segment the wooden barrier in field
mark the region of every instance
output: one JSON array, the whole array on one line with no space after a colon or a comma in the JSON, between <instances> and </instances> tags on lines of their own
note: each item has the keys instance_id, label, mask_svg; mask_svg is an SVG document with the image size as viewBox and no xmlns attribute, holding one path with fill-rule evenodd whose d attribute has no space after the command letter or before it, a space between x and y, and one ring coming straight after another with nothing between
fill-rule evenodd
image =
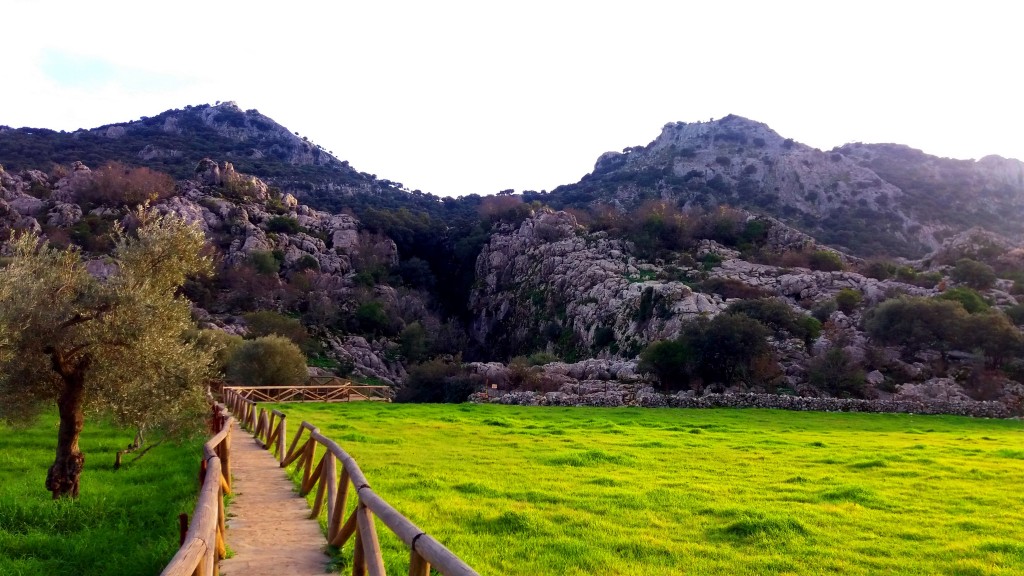
<instances>
[{"instance_id":1,"label":"wooden barrier in field","mask_svg":"<svg viewBox=\"0 0 1024 576\"><path fill-rule=\"evenodd\" d=\"M238 418L241 425L252 433L265 449L274 448L281 468L294 463L302 472L300 492L303 496L317 489L310 517L317 518L326 504L327 518L327 542L340 548L351 538L355 537L353 565L353 575L386 575L374 520L374 515L404 543L410 552L409 576L429 576L432 569L446 576L477 576L476 572L444 546L409 521L374 492L354 459L333 441L321 435L318 429L307 422L302 422L287 450L287 420L285 414L277 410L267 411L231 388L224 388L225 403ZM350 491L358 500L352 513L343 521ZM318 446L322 446L324 451L318 462L314 463ZM341 465L340 477L337 469L338 461Z\"/></svg>"},{"instance_id":2,"label":"wooden barrier in field","mask_svg":"<svg viewBox=\"0 0 1024 576\"><path fill-rule=\"evenodd\" d=\"M313 383L297 386L229 386L224 388L225 392L230 390L248 400L259 402L339 402L362 401L390 401L391 388L387 386L354 385L350 382L337 380L338 383L323 384Z\"/></svg>"},{"instance_id":3,"label":"wooden barrier in field","mask_svg":"<svg viewBox=\"0 0 1024 576\"><path fill-rule=\"evenodd\" d=\"M203 457L200 469L200 494L181 546L176 554L162 572L160 576L215 576L219 574L218 563L225 555L226 549L224 540L225 524L224 495L231 493L230 452L231 439L230 428L233 418L222 405L216 404L214 408L213 427L218 432L203 445Z\"/></svg>"}]
</instances>

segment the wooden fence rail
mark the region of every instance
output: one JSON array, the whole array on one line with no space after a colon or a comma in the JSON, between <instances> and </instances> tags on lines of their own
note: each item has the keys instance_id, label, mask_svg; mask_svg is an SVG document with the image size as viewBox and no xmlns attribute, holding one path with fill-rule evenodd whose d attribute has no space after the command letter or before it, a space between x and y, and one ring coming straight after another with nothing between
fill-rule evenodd
<instances>
[{"instance_id":1,"label":"wooden fence rail","mask_svg":"<svg viewBox=\"0 0 1024 576\"><path fill-rule=\"evenodd\" d=\"M356 385L348 384L311 384L296 386L229 386L224 388L225 393L229 390L234 392L246 399L258 402L339 402L362 401L379 401L390 402L391 387L384 386Z\"/></svg>"},{"instance_id":2,"label":"wooden fence rail","mask_svg":"<svg viewBox=\"0 0 1024 576\"><path fill-rule=\"evenodd\" d=\"M231 424L234 420L222 405L216 404L214 408L213 427L218 432L203 445L203 457L200 469L200 494L181 547L162 572L160 576L217 576L219 572L219 560L224 558L226 550L224 539L225 525L224 495L231 493L230 481L231 477L230 468Z\"/></svg>"},{"instance_id":3,"label":"wooden fence rail","mask_svg":"<svg viewBox=\"0 0 1024 576\"><path fill-rule=\"evenodd\" d=\"M310 517L317 518L326 505L327 519L327 542L332 545L340 547L354 537L353 576L386 575L374 520L375 516L406 545L410 553L409 576L429 576L431 568L446 576L478 576L475 571L454 554L403 516L374 492L354 459L333 441L320 434L319 430L307 422L302 422L286 451L287 423L286 414L276 410L267 411L229 387L224 390L225 403L238 418L241 425L252 433L265 449L274 449L281 468L294 464L301 473L300 493L304 496L317 489ZM344 518L351 493L357 499L353 512ZM324 448L322 456L315 462L318 445ZM339 479L338 462L342 464Z\"/></svg>"}]
</instances>

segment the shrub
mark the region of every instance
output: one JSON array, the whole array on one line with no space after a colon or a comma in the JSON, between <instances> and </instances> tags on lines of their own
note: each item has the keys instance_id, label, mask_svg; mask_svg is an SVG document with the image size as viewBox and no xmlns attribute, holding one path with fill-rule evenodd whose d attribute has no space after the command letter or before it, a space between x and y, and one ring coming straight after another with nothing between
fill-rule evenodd
<instances>
[{"instance_id":1,"label":"shrub","mask_svg":"<svg viewBox=\"0 0 1024 576\"><path fill-rule=\"evenodd\" d=\"M822 354L813 358L808 365L808 376L810 384L826 392L841 398L851 397L860 398L864 396L865 379L863 370L858 366L842 348L834 347Z\"/></svg>"},{"instance_id":2,"label":"shrub","mask_svg":"<svg viewBox=\"0 0 1024 576\"><path fill-rule=\"evenodd\" d=\"M822 323L826 322L830 317L838 308L837 303L835 299L829 299L816 304L811 309L811 315L817 320Z\"/></svg>"},{"instance_id":3,"label":"shrub","mask_svg":"<svg viewBox=\"0 0 1024 576\"><path fill-rule=\"evenodd\" d=\"M688 370L694 357L692 352L685 342L677 341L658 341L651 344L641 353L638 367L640 371L654 374L665 390L676 390L686 387L689 382Z\"/></svg>"},{"instance_id":4,"label":"shrub","mask_svg":"<svg viewBox=\"0 0 1024 576\"><path fill-rule=\"evenodd\" d=\"M243 314L246 322L250 339L266 336L275 335L287 338L298 346L305 348L310 343L310 337L304 325L298 320L273 311L260 311Z\"/></svg>"},{"instance_id":5,"label":"shrub","mask_svg":"<svg viewBox=\"0 0 1024 576\"><path fill-rule=\"evenodd\" d=\"M883 260L872 260L865 266L862 272L865 276L879 280L885 280L895 276L897 268L893 263Z\"/></svg>"},{"instance_id":6,"label":"shrub","mask_svg":"<svg viewBox=\"0 0 1024 576\"><path fill-rule=\"evenodd\" d=\"M309 254L305 254L297 260L295 266L296 271L313 270L319 270L320 266L319 261L313 256Z\"/></svg>"},{"instance_id":7,"label":"shrub","mask_svg":"<svg viewBox=\"0 0 1024 576\"><path fill-rule=\"evenodd\" d=\"M288 339L277 335L272 335L246 341L232 354L227 367L227 375L229 380L236 383L252 386L282 386L303 384L308 379L305 357L297 345Z\"/></svg>"},{"instance_id":8,"label":"shrub","mask_svg":"<svg viewBox=\"0 0 1024 576\"><path fill-rule=\"evenodd\" d=\"M802 339L808 347L820 335L821 323L814 318L805 315L795 310L782 300L774 298L757 299L732 303L724 313L743 315L758 322L772 330L779 339L787 336Z\"/></svg>"},{"instance_id":9,"label":"shrub","mask_svg":"<svg viewBox=\"0 0 1024 576\"><path fill-rule=\"evenodd\" d=\"M424 359L428 353L430 348L430 343L426 329L418 322L412 322L403 329L399 339L401 352L404 358L411 362L418 362Z\"/></svg>"},{"instance_id":10,"label":"shrub","mask_svg":"<svg viewBox=\"0 0 1024 576\"><path fill-rule=\"evenodd\" d=\"M860 304L862 300L862 296L860 292L849 288L843 288L837 295L835 299L836 305L838 309L847 315L851 314Z\"/></svg>"},{"instance_id":11,"label":"shrub","mask_svg":"<svg viewBox=\"0 0 1024 576\"><path fill-rule=\"evenodd\" d=\"M1009 307L1004 311L1011 321L1018 326L1024 324L1024 304L1018 304Z\"/></svg>"},{"instance_id":12,"label":"shrub","mask_svg":"<svg viewBox=\"0 0 1024 576\"><path fill-rule=\"evenodd\" d=\"M267 221L266 227L269 232L278 233L294 234L303 230L303 228L295 218L284 216L276 216Z\"/></svg>"},{"instance_id":13,"label":"shrub","mask_svg":"<svg viewBox=\"0 0 1024 576\"><path fill-rule=\"evenodd\" d=\"M530 355L527 359L530 366L540 366L559 361L559 358L555 355L548 352L541 351Z\"/></svg>"},{"instance_id":14,"label":"shrub","mask_svg":"<svg viewBox=\"0 0 1024 576\"><path fill-rule=\"evenodd\" d=\"M449 382L459 374L460 370L457 364L443 362L440 358L426 362L416 364L411 367L402 387L396 395L396 401L403 402L463 402L473 390L468 391L460 400L454 390L448 390Z\"/></svg>"},{"instance_id":15,"label":"shrub","mask_svg":"<svg viewBox=\"0 0 1024 576\"><path fill-rule=\"evenodd\" d=\"M952 272L952 277L955 281L965 284L970 287L981 290L991 288L996 279L995 273L991 266L984 263L964 258L957 261Z\"/></svg>"},{"instance_id":16,"label":"shrub","mask_svg":"<svg viewBox=\"0 0 1024 576\"><path fill-rule=\"evenodd\" d=\"M363 333L378 335L391 333L391 323L382 303L376 301L372 301L361 304L357 309L355 313L355 318L358 330Z\"/></svg>"},{"instance_id":17,"label":"shrub","mask_svg":"<svg viewBox=\"0 0 1024 576\"><path fill-rule=\"evenodd\" d=\"M963 321L968 315L964 308L957 302L927 298L902 298L886 300L870 311L865 318L865 328L870 336L885 344L902 346L907 352L915 352L927 349L934 349L944 353L950 349L957 339Z\"/></svg>"},{"instance_id":18,"label":"shrub","mask_svg":"<svg viewBox=\"0 0 1024 576\"><path fill-rule=\"evenodd\" d=\"M960 333L961 338L960 343L966 348L980 350L988 360L989 367L995 367L1001 365L1007 358L1021 356L1023 342L1021 333L1009 320L1005 315L994 312L973 314L964 319Z\"/></svg>"},{"instance_id":19,"label":"shrub","mask_svg":"<svg viewBox=\"0 0 1024 576\"><path fill-rule=\"evenodd\" d=\"M708 292L716 294L728 299L734 298L747 299L763 298L769 294L764 289L748 285L737 279L725 278L711 278L701 283L700 287L702 292Z\"/></svg>"},{"instance_id":20,"label":"shrub","mask_svg":"<svg viewBox=\"0 0 1024 576\"><path fill-rule=\"evenodd\" d=\"M695 356L695 371L706 382L720 382L728 386L750 373L749 367L755 358L771 352L767 341L769 332L761 323L741 313L720 314L710 321L697 321L685 327L681 340L691 348Z\"/></svg>"},{"instance_id":21,"label":"shrub","mask_svg":"<svg viewBox=\"0 0 1024 576\"><path fill-rule=\"evenodd\" d=\"M231 358L234 354L243 344L244 340L241 336L214 329L205 329L198 331L195 336L195 340L199 345L209 349L211 348L216 350L214 358L217 369L222 374L226 372Z\"/></svg>"},{"instance_id":22,"label":"shrub","mask_svg":"<svg viewBox=\"0 0 1024 576\"><path fill-rule=\"evenodd\" d=\"M115 207L126 206L134 206L148 202L157 202L173 195L175 188L174 180L166 174L146 168L131 168L118 162L111 162L92 173L91 179L81 185L75 192L76 198L83 208L98 205Z\"/></svg>"},{"instance_id":23,"label":"shrub","mask_svg":"<svg viewBox=\"0 0 1024 576\"><path fill-rule=\"evenodd\" d=\"M973 314L985 311L989 309L989 305L979 293L972 289L967 287L957 287L945 291L937 297L939 299L959 302L968 313Z\"/></svg>"},{"instance_id":24,"label":"shrub","mask_svg":"<svg viewBox=\"0 0 1024 576\"><path fill-rule=\"evenodd\" d=\"M613 328L608 326L600 326L595 329L593 338L594 344L594 348L600 350L612 344L615 340L615 333Z\"/></svg>"},{"instance_id":25,"label":"shrub","mask_svg":"<svg viewBox=\"0 0 1024 576\"><path fill-rule=\"evenodd\" d=\"M258 273L268 275L274 275L279 274L281 262L272 251L254 251L249 253L248 258L249 263Z\"/></svg>"},{"instance_id":26,"label":"shrub","mask_svg":"<svg viewBox=\"0 0 1024 576\"><path fill-rule=\"evenodd\" d=\"M818 250L810 253L808 262L811 269L821 271L840 271L844 269L844 265L840 256L834 252L826 250Z\"/></svg>"}]
</instances>

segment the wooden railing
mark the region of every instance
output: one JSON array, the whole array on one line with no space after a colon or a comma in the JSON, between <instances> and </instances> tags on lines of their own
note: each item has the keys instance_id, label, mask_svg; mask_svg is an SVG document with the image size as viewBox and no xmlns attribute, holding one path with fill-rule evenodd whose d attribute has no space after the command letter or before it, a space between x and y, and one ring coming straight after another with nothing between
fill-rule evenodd
<instances>
[{"instance_id":1,"label":"wooden railing","mask_svg":"<svg viewBox=\"0 0 1024 576\"><path fill-rule=\"evenodd\" d=\"M285 414L277 410L267 411L228 387L224 393L225 403L238 418L241 425L253 433L266 449L275 449L281 468L294 464L301 473L300 493L304 496L317 488L311 514L311 518L318 518L326 504L327 520L327 542L340 548L351 538L355 538L352 567L354 575L386 575L383 559L374 521L374 515L404 543L410 553L409 576L429 576L432 569L446 576L478 576L475 571L454 554L403 516L374 492L354 459L333 441L323 436L317 428L305 421L301 423L289 447L286 451L287 421ZM352 512L344 519L351 487L358 500ZM323 453L314 467L318 446L323 447ZM341 465L340 479L337 470L338 461Z\"/></svg>"},{"instance_id":2,"label":"wooden railing","mask_svg":"<svg viewBox=\"0 0 1024 576\"><path fill-rule=\"evenodd\" d=\"M224 388L225 392L230 390L249 400L260 402L337 402L360 401L390 401L391 388L387 386L354 385L350 384L326 385L309 384L298 386L230 386Z\"/></svg>"},{"instance_id":3,"label":"wooden railing","mask_svg":"<svg viewBox=\"0 0 1024 576\"><path fill-rule=\"evenodd\" d=\"M200 469L200 494L189 525L179 550L162 572L161 576L217 576L219 572L218 562L225 557L226 548L224 539L225 525L224 495L231 493L230 480L230 468L231 424L234 420L223 406L216 403L211 426L218 432L203 445L203 457Z\"/></svg>"}]
</instances>

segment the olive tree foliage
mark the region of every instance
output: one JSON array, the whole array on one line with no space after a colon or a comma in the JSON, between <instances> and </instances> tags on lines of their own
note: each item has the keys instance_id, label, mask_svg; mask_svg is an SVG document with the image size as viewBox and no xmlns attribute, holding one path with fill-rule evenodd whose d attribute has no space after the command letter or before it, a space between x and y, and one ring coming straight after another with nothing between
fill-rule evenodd
<instances>
[{"instance_id":1,"label":"olive tree foliage","mask_svg":"<svg viewBox=\"0 0 1024 576\"><path fill-rule=\"evenodd\" d=\"M12 423L29 423L46 407L56 403L60 418L55 462L49 471L46 484L54 498L78 495L78 480L85 460L77 443L87 412L109 415L121 426L180 434L200 425L205 408L204 383L212 376L213 351L186 337L192 326L189 302L177 293L187 277L211 271L211 261L200 253L205 240L201 231L175 218L140 209L134 216L140 225L134 235L116 226L114 233L113 273L92 276L78 251L54 248L34 234L21 235L9 244L11 258L0 274L0 419Z\"/></svg>"}]
</instances>

